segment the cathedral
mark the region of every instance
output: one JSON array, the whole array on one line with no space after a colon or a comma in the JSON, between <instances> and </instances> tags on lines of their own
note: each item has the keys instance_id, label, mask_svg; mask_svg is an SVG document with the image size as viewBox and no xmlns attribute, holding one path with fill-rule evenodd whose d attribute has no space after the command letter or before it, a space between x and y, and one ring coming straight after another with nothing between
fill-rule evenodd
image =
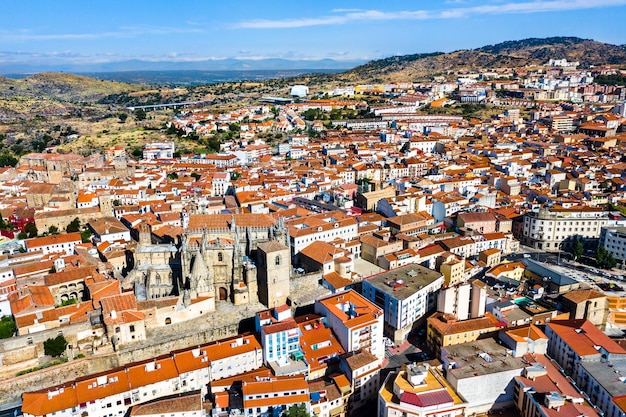
<instances>
[{"instance_id":1,"label":"cathedral","mask_svg":"<svg viewBox=\"0 0 626 417\"><path fill-rule=\"evenodd\" d=\"M183 236L180 256L182 287L192 299L201 296L214 296L216 301L231 302L238 305L260 302L266 305L272 305L280 302L284 303L289 294L289 278L291 267L288 233L281 219L277 220L266 214L198 214L190 215L187 230Z\"/></svg>"},{"instance_id":2,"label":"cathedral","mask_svg":"<svg viewBox=\"0 0 626 417\"><path fill-rule=\"evenodd\" d=\"M132 270L122 281L122 288L126 290L133 289L138 301L174 296L182 296L181 300L186 307L193 300L211 298L216 302L228 302L238 305L253 304L260 302L269 307L275 307L286 303L289 296L291 261L288 233L281 219L276 220L267 214L195 214L189 216L186 231L183 235L180 249L173 244L152 244L150 228L146 223L139 225L139 241L134 251L134 264Z\"/></svg>"},{"instance_id":3,"label":"cathedral","mask_svg":"<svg viewBox=\"0 0 626 417\"><path fill-rule=\"evenodd\" d=\"M122 289L134 289L135 294L138 301L177 295L179 290L179 271L178 250L174 244L152 244L150 226L145 223L138 225L139 241L134 252L134 266L127 277L122 280Z\"/></svg>"}]
</instances>

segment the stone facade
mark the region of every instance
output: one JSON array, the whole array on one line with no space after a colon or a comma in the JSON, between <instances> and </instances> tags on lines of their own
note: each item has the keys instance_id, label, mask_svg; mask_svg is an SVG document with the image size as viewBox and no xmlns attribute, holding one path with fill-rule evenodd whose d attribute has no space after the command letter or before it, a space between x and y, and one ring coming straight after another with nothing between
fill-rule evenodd
<instances>
[{"instance_id":1,"label":"stone facade","mask_svg":"<svg viewBox=\"0 0 626 417\"><path fill-rule=\"evenodd\" d=\"M229 301L237 305L256 303L258 299L257 266L254 261L257 257L259 245L272 241L287 248L287 252L280 255L284 263L279 265L288 281L291 265L286 228L281 223L267 226L237 226L234 215L226 227L214 228L190 229L182 236L181 262L183 285L185 289L190 291L191 296L203 293L209 296L214 296L217 301ZM263 268L273 269L277 265L264 263ZM267 295L267 287L261 291ZM267 277L267 271L263 271L263 276Z\"/></svg>"}]
</instances>

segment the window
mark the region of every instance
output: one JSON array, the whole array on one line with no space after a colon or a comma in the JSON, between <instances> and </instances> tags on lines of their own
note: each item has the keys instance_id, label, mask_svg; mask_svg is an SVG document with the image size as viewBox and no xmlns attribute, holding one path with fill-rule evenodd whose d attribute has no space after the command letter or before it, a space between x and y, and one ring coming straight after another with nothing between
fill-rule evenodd
<instances>
[{"instance_id":1,"label":"window","mask_svg":"<svg viewBox=\"0 0 626 417\"><path fill-rule=\"evenodd\" d=\"M129 329L131 331L129 332L133 332L135 331L135 327L134 325L130 325Z\"/></svg>"},{"instance_id":2,"label":"window","mask_svg":"<svg viewBox=\"0 0 626 417\"><path fill-rule=\"evenodd\" d=\"M280 265L281 263L281 261L280 256L276 256L275 259L275 265Z\"/></svg>"},{"instance_id":3,"label":"window","mask_svg":"<svg viewBox=\"0 0 626 417\"><path fill-rule=\"evenodd\" d=\"M218 252L218 262L222 262L223 260L223 254L220 252Z\"/></svg>"}]
</instances>

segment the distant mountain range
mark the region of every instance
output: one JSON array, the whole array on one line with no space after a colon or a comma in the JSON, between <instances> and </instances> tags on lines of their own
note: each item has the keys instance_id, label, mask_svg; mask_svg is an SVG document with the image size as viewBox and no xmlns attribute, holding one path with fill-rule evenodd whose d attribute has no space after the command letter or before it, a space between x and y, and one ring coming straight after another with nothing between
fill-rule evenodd
<instances>
[{"instance_id":1,"label":"distant mountain range","mask_svg":"<svg viewBox=\"0 0 626 417\"><path fill-rule=\"evenodd\" d=\"M84 66L64 67L55 72L40 73L16 80L0 77L0 97L28 97L33 100L43 97L60 102L95 102L110 94L120 94L147 89L146 85L166 84L191 85L250 80L285 79L283 84L298 83L317 85L328 82L335 83L399 82L429 80L436 75L459 70L472 71L508 67L518 68L533 65L544 65L551 59L565 59L579 62L584 67L612 64L626 69L626 47L573 37L553 37L549 38L533 38L516 41L508 41L471 50L461 50L449 53L438 52L391 57L362 64L343 72L338 72L338 67L358 64L328 59L316 61L297 61L278 59L252 61L234 60L191 62L159 62L131 61ZM214 70L197 70L204 65L221 68ZM89 73L90 77L78 76L71 73ZM25 72L36 72L37 68L21 69ZM21 72L14 69L7 73ZM171 71L170 66L178 67Z\"/></svg>"},{"instance_id":2,"label":"distant mountain range","mask_svg":"<svg viewBox=\"0 0 626 417\"><path fill-rule=\"evenodd\" d=\"M191 61L182 62L174 61L157 61L131 60L114 62L87 64L54 64L50 65L38 64L31 65L27 64L0 64L0 74L29 74L41 72L99 73L104 72L139 71L168 71L191 70L220 71L269 70L297 70L301 69L316 70L346 70L365 63L365 60L345 61L339 61L331 59L311 60L267 59L254 60L232 59L217 60Z\"/></svg>"}]
</instances>

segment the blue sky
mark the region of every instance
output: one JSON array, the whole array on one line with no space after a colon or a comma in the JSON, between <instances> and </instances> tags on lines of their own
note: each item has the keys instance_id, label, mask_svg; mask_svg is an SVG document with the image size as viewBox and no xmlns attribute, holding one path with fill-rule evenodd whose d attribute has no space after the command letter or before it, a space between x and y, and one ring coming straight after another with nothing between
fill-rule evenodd
<instances>
[{"instance_id":1,"label":"blue sky","mask_svg":"<svg viewBox=\"0 0 626 417\"><path fill-rule=\"evenodd\" d=\"M405 54L473 48L504 41L530 37L577 36L615 44L626 44L626 0L416 0L302 1L244 0L240 1L106 0L26 0L9 2L4 0L0 17L0 65L11 63L51 64L104 62L137 59L160 61L187 61L228 58L261 58L366 60Z\"/></svg>"}]
</instances>

